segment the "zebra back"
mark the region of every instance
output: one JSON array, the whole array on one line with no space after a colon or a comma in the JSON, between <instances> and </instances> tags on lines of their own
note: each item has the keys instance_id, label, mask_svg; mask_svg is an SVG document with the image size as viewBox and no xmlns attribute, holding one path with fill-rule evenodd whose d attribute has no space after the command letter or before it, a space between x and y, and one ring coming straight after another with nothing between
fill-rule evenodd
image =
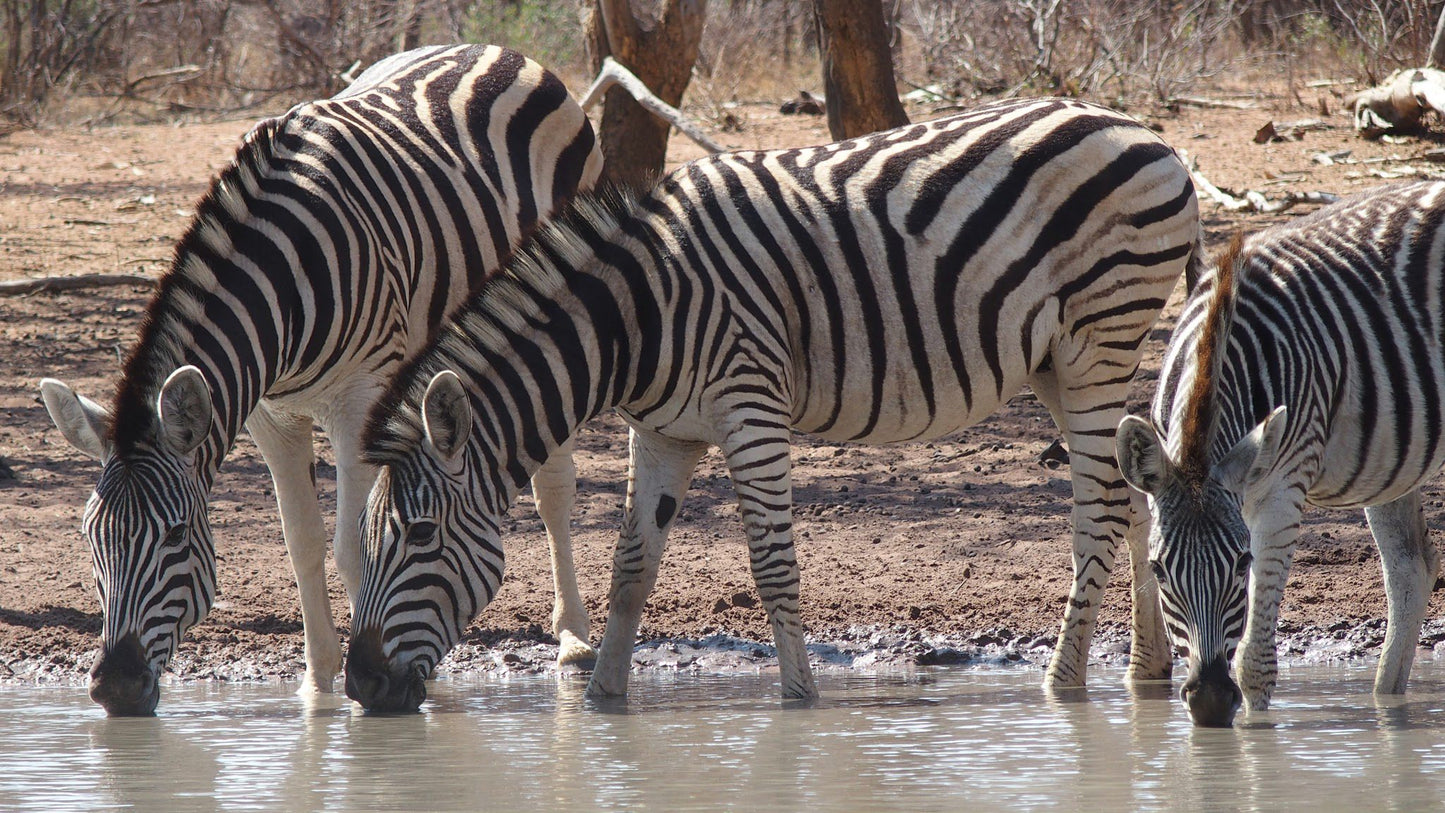
<instances>
[{"instance_id":1,"label":"zebra back","mask_svg":"<svg viewBox=\"0 0 1445 813\"><path fill-rule=\"evenodd\" d=\"M148 309L140 336L126 363L116 399L116 448L125 454L152 431L156 393L165 376L182 364L196 364L216 397L217 420L208 449L213 467L257 401L265 396L315 412L330 389L387 369L418 351L450 310L483 282L539 220L596 179L601 164L592 130L558 78L518 53L490 45L422 49L393 57L364 72L355 86L331 99L305 103L250 130L231 164L211 183Z\"/></svg>"}]
</instances>

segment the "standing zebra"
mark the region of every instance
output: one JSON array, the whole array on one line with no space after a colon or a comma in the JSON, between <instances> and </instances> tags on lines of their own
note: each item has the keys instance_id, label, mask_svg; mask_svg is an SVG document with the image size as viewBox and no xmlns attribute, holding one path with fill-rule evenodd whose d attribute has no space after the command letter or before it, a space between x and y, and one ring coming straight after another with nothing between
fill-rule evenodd
<instances>
[{"instance_id":1,"label":"standing zebra","mask_svg":"<svg viewBox=\"0 0 1445 813\"><path fill-rule=\"evenodd\" d=\"M622 694L641 611L694 466L710 445L720 446L737 490L754 576L778 646L784 696L815 696L798 611L799 576L791 537L790 440L793 429L829 439L878 443L934 438L981 420L1027 383L1032 385L1065 435L1073 459L1075 583L1048 682L1080 686L1101 591L1130 520L1131 498L1114 462L1113 437L1149 329L1198 247L1197 203L1188 174L1170 149L1137 121L1072 100L1009 102L824 147L713 156L685 166L634 205L589 198L523 250L398 378L371 417L366 453L381 469L363 524L363 565L347 667L347 693L369 708L415 708L424 697L423 680L497 588L503 571L498 519L526 477L589 417L615 406L632 426L628 502L614 565L609 616L590 693ZM1138 607L1135 675L1168 675L1167 642L1151 591Z\"/></svg>"},{"instance_id":2,"label":"standing zebra","mask_svg":"<svg viewBox=\"0 0 1445 813\"><path fill-rule=\"evenodd\" d=\"M1388 630L1375 681L1376 693L1403 693L1440 558L1426 535L1419 489L1445 462L1445 260L1445 183L1429 182L1381 188L1235 243L1186 306L1167 353L1150 423L1130 416L1118 428L1118 458L1129 482L1149 495L1153 525L1149 556L1159 583L1165 618L1175 642L1188 653L1190 671L1181 693L1196 724L1229 726L1243 698L1253 710L1266 708L1277 677L1274 631L1305 504L1363 508L1380 551L1389 608ZM1237 670L1244 698L1228 671L1242 637Z\"/></svg>"},{"instance_id":3,"label":"standing zebra","mask_svg":"<svg viewBox=\"0 0 1445 813\"><path fill-rule=\"evenodd\" d=\"M205 505L214 476L244 423L272 472L287 547L300 591L305 634L307 690L329 691L342 662L324 579L325 531L314 485L313 420L327 431L337 458L336 565L351 596L359 581L358 520L375 473L360 455L365 415L401 363L422 349L443 318L499 266L537 221L596 180L601 163L590 124L558 78L519 54L493 46L429 47L386 58L332 99L303 104L254 128L203 198L150 305L111 410L75 394L58 380L43 380L41 390L50 415L69 442L104 464L83 518L104 615L101 654L91 674L91 696L113 714L149 714L158 702L157 676L186 630L205 616L214 594L215 558ZM575 585L567 527L576 485L570 455L563 453L536 477L538 503L552 546L564 659L589 657L586 614Z\"/></svg>"}]
</instances>

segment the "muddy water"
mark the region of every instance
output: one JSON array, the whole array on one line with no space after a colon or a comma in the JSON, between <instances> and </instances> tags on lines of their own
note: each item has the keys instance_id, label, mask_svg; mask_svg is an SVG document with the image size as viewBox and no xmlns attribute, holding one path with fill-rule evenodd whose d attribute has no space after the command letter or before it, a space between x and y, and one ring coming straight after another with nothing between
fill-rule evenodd
<instances>
[{"instance_id":1,"label":"muddy water","mask_svg":"<svg viewBox=\"0 0 1445 813\"><path fill-rule=\"evenodd\" d=\"M1179 703L1157 692L1131 696L1116 670L1096 670L1089 692L1048 700L1037 686L1037 670L928 670L888 675L822 674L825 699L812 707L786 707L775 699L776 680L766 675L635 675L630 703L598 705L583 699L581 679L541 677L438 680L423 714L400 717L369 717L336 700L307 707L284 685L177 684L166 687L160 718L108 719L75 687L0 686L0 810L433 810L456 809L537 810L959 810L966 804L1030 809L1439 809L1445 799L1445 663L1416 664L1415 690L1400 700L1375 703L1366 669L1311 667L1287 670L1275 708L1230 731L1193 730Z\"/></svg>"}]
</instances>

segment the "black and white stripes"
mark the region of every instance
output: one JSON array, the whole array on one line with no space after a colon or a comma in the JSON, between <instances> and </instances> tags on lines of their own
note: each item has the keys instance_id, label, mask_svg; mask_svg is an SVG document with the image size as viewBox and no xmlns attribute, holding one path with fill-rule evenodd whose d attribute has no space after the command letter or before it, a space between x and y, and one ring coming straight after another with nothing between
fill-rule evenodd
<instances>
[{"instance_id":1,"label":"black and white stripes","mask_svg":"<svg viewBox=\"0 0 1445 813\"><path fill-rule=\"evenodd\" d=\"M274 478L286 541L301 592L307 636L307 687L328 692L341 662L324 577L325 532L313 482L312 422L328 431L338 468L337 566L349 590L358 583L357 521L375 473L361 458L360 435L366 413L396 369L423 347L447 314L496 269L536 222L596 179L601 161L590 126L560 80L520 54L492 46L422 48L381 61L335 98L303 104L254 128L200 203L150 306L111 410L77 396L57 380L42 383L48 409L67 438L106 466L83 523L95 560L106 623L92 694L114 713L148 712L156 702L154 679L187 628L205 615L214 591L214 553L206 516L206 496L218 467L244 423L262 451ZM564 547L573 489L569 458L559 455L538 500L555 543ZM565 614L567 631L586 649L586 617L578 598ZM123 669L111 655L128 640Z\"/></svg>"},{"instance_id":2,"label":"black and white stripes","mask_svg":"<svg viewBox=\"0 0 1445 813\"><path fill-rule=\"evenodd\" d=\"M1390 608L1388 633L1375 684L1377 693L1403 692L1439 558L1425 533L1418 488L1445 463L1445 190L1445 183L1429 182L1387 187L1359 195L1291 223L1267 229L1230 249L1187 304L1169 348L1149 424L1131 417L1119 429L1119 462L1132 483L1150 493L1154 526L1150 556L1159 575L1166 619L1177 643L1188 651L1192 671L1183 691L1196 722L1228 725L1242 699L1255 709L1266 707L1277 678L1275 628L1304 504L1364 508L1380 550ZM1235 665L1239 687L1229 677L1229 662L1242 640Z\"/></svg>"},{"instance_id":3,"label":"black and white stripes","mask_svg":"<svg viewBox=\"0 0 1445 813\"><path fill-rule=\"evenodd\" d=\"M1114 462L1113 437L1149 329L1183 270L1198 259L1198 218L1192 184L1174 153L1144 126L1110 110L1070 101L1042 100L991 105L956 116L822 147L719 155L687 165L638 202L591 199L548 228L472 301L399 379L373 415L366 448L383 471L365 520L362 576L348 664L348 692L370 707L414 707L424 693L421 680L495 591L502 566L496 519L528 476L588 417L615 406L633 426L628 509L615 560L608 626L590 691L603 694L623 692L637 621L694 465L710 444L721 448L737 489L756 582L779 647L784 695L815 694L803 641L792 536L789 440L793 429L843 441L888 442L936 437L980 420L1028 383L1065 433L1073 461L1075 583L1049 682L1081 685L1098 601L1131 516L1130 498ZM1137 673L1168 673L1163 628L1145 600L1135 652Z\"/></svg>"}]
</instances>

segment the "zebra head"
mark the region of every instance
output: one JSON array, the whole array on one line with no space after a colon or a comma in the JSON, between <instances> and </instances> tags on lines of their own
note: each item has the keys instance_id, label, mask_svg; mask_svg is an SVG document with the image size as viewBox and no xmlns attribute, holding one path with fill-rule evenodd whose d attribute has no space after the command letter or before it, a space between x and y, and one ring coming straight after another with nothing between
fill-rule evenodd
<instances>
[{"instance_id":1,"label":"zebra head","mask_svg":"<svg viewBox=\"0 0 1445 813\"><path fill-rule=\"evenodd\" d=\"M1118 461L1126 481L1147 495L1151 513L1150 566L1158 584L1164 618L1174 644L1188 659L1189 673L1180 693L1196 725L1230 727L1243 698L1230 673L1230 664L1244 633L1248 614L1249 580L1253 561L1250 530L1243 514L1244 496L1274 464L1285 422L1281 406L1205 471L1197 473L1171 460L1156 429L1146 421L1130 415L1121 422L1116 439Z\"/></svg>"},{"instance_id":2,"label":"zebra head","mask_svg":"<svg viewBox=\"0 0 1445 813\"><path fill-rule=\"evenodd\" d=\"M346 664L346 694L370 711L415 711L425 699L425 681L443 656L457 643L467 623L489 603L501 580L503 565L497 502L483 486L480 457L468 451L473 415L466 391L455 373L443 370L432 379L421 402L423 437L382 464L362 521L362 579L357 598Z\"/></svg>"},{"instance_id":3,"label":"zebra head","mask_svg":"<svg viewBox=\"0 0 1445 813\"><path fill-rule=\"evenodd\" d=\"M155 419L142 435L119 449L112 411L74 392L59 380L43 379L41 393L51 419L70 443L103 463L102 473L83 513L82 530L92 552L94 577L103 615L101 650L90 676L90 696L112 715L152 715L159 700L158 678L185 632L207 614L214 594L215 559L206 510L207 481L194 453L212 429L211 397L205 381L197 368L186 366L169 375L155 401Z\"/></svg>"}]
</instances>

